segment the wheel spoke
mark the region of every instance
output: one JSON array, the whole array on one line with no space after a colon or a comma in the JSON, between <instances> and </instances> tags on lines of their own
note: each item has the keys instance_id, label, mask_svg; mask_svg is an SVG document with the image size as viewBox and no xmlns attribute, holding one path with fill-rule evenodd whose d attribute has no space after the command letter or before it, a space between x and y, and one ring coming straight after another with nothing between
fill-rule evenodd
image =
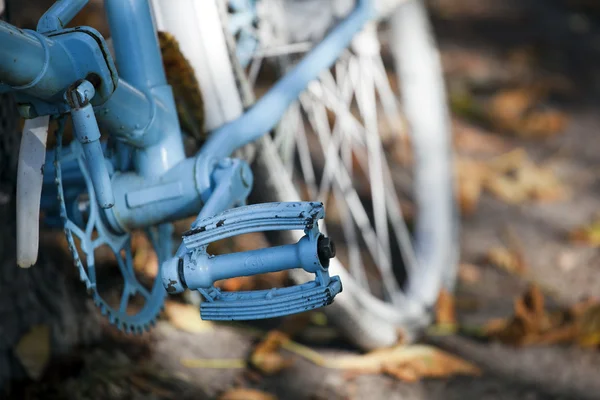
<instances>
[{"instance_id":1,"label":"wheel spoke","mask_svg":"<svg viewBox=\"0 0 600 400\"><path fill-rule=\"evenodd\" d=\"M279 57L287 55L303 53L307 52L313 47L313 43L309 42L298 42L300 43L295 43L279 45L263 48L257 51L254 57L258 58L262 58Z\"/></svg>"},{"instance_id":2,"label":"wheel spoke","mask_svg":"<svg viewBox=\"0 0 600 400\"><path fill-rule=\"evenodd\" d=\"M370 220L358 195L346 170L338 167L338 162L339 158L336 156L331 158L333 163L336 177L335 182L339 187L339 192L343 193L343 197L348 205L354 219L373 258L383 264L387 263L388 267L380 268L386 290L390 298L394 297L399 288L392 271L389 253L382 247L377 235L371 226ZM326 143L328 140L325 134L320 141L322 151L326 154ZM304 101L302 107L312 109L315 105L315 101ZM311 114L309 112L309 118L315 127L319 121L315 118L310 118ZM316 95L323 93L313 86L313 94ZM318 133L319 129L315 129ZM320 197L319 200L324 201ZM385 207L383 211L385 214Z\"/></svg>"},{"instance_id":3,"label":"wheel spoke","mask_svg":"<svg viewBox=\"0 0 600 400\"><path fill-rule=\"evenodd\" d=\"M347 247L348 247L348 257L350 273L353 275L359 285L363 288L367 290L369 289L369 282L363 265L359 241L353 219L346 203L342 201L343 195L340 190L338 185L334 185L334 197L340 216Z\"/></svg>"},{"instance_id":4,"label":"wheel spoke","mask_svg":"<svg viewBox=\"0 0 600 400\"><path fill-rule=\"evenodd\" d=\"M339 185L339 189L344 194L344 198L346 202L354 220L359 228L364 241L370 253L374 260L380 259L389 265L391 264L390 260L385 257L387 257L371 225L371 223L358 194L352 184L352 182L346 171L339 168L336 172L336 178L335 183ZM384 269L380 269L384 286L390 298L394 297L400 290L399 286L390 268Z\"/></svg>"},{"instance_id":5,"label":"wheel spoke","mask_svg":"<svg viewBox=\"0 0 600 400\"><path fill-rule=\"evenodd\" d=\"M391 128L396 123L400 116L398 100L397 99L393 92L382 61L380 56L378 55L371 58L373 75L375 86L377 90L384 114L386 116ZM402 133L405 130L401 130Z\"/></svg>"},{"instance_id":6,"label":"wheel spoke","mask_svg":"<svg viewBox=\"0 0 600 400\"><path fill-rule=\"evenodd\" d=\"M361 83L357 88L357 103L365 124L365 130L367 146L367 150L369 155L368 165L376 233L386 255L388 260L391 260L391 254L388 225L385 200L383 176L381 169L383 160L382 157L380 136L379 135L373 78L372 77L369 64L367 60L361 59ZM391 270L392 267L390 263L384 262L384 258L382 254L378 256L380 268Z\"/></svg>"},{"instance_id":7,"label":"wheel spoke","mask_svg":"<svg viewBox=\"0 0 600 400\"><path fill-rule=\"evenodd\" d=\"M289 118L290 123L286 126L282 126L282 131L279 132L278 143L283 162L289 175L293 177L293 172L295 165L294 161L295 152L295 148L297 140L303 140L305 135L301 112L299 104L295 103L288 111L287 118ZM310 175L306 177L309 179ZM302 145L300 142L298 145Z\"/></svg>"},{"instance_id":8,"label":"wheel spoke","mask_svg":"<svg viewBox=\"0 0 600 400\"><path fill-rule=\"evenodd\" d=\"M252 59L248 75L248 79L251 86L254 87L256 83L257 78L262 66L263 61L263 57L256 57L256 53Z\"/></svg>"},{"instance_id":9,"label":"wheel spoke","mask_svg":"<svg viewBox=\"0 0 600 400\"><path fill-rule=\"evenodd\" d=\"M387 211L392 226L397 239L398 245L400 248L404 263L407 269L407 273L410 277L411 272L417 268L417 261L411 237L403 215L399 200L395 190L395 186L389 166L383 162L382 169L386 189L387 207ZM359 164L363 169L367 169L367 156L362 152L355 152Z\"/></svg>"},{"instance_id":10,"label":"wheel spoke","mask_svg":"<svg viewBox=\"0 0 600 400\"><path fill-rule=\"evenodd\" d=\"M417 265L413 241L401 209L397 191L384 148L390 139L400 138L403 152L406 147L408 130L399 110L400 103L390 82L380 54L376 28L362 33L365 37L355 43L351 50L345 50L330 70L323 71L318 80L311 83L295 104L289 108L275 132L273 141L289 176L302 181L310 198L327 204L333 202L340 217L338 224L345 241L349 257L347 267L360 285L368 291L370 284L368 276L371 271L366 269L363 261L370 257L375 263L381 278L385 297L394 301L402 294L394 273L391 248L399 248L409 279ZM248 74L249 82L255 84L259 69L268 57L278 57L277 61L284 71L293 65L294 58L291 54L307 50L311 43L290 43L283 34L278 36L274 34L278 28L276 22L263 24L260 17L259 40L261 44L253 55ZM275 9L269 9L269 15L275 14ZM368 253L361 253L363 245Z\"/></svg>"},{"instance_id":11,"label":"wheel spoke","mask_svg":"<svg viewBox=\"0 0 600 400\"><path fill-rule=\"evenodd\" d=\"M322 148L324 159L324 164L323 173L316 198L326 206L328 200L328 196L331 186L331 180L333 176L333 168L337 168L337 161L338 156L340 139L338 129L331 131L325 107L321 101L317 98L307 97L303 103L305 109L309 109L309 120L311 120L313 127ZM320 89L317 93L322 93Z\"/></svg>"}]
</instances>

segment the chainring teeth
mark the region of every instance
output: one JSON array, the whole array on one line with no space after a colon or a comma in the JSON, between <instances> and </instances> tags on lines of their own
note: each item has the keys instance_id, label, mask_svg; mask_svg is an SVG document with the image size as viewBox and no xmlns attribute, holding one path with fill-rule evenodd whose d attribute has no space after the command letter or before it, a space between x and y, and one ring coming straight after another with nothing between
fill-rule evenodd
<instances>
[{"instance_id":1,"label":"chainring teeth","mask_svg":"<svg viewBox=\"0 0 600 400\"><path fill-rule=\"evenodd\" d=\"M80 241L81 250L86 256L86 260L93 259L93 252L106 245L118 260L121 251L114 251L112 247L118 247L122 250L126 248L126 253L132 254L130 237L125 239L116 235L111 236L107 228L103 226L99 230L99 224L104 223L98 214L98 208L95 204L95 196L89 175L82 160L82 154L77 142L72 142L65 156L63 155L62 136L65 124L61 124L56 132L57 140L54 163L55 169L55 177L54 182L57 188L61 220L63 224L63 231L67 240L68 248L73 258L73 263L79 271L79 279L85 284L87 292L92 298L94 303L99 309L101 314L106 317L110 323L126 333L140 335L150 330L156 323L157 318L164 308L165 291L159 279L156 277L151 289L146 289L149 296L142 296L144 300L144 306L134 314L127 314L127 309L123 312L111 306L100 294L96 284L95 277L91 278L89 272L90 267L95 268L95 262L85 266L75 241L74 236ZM77 160L80 169L84 178L91 206L89 212L88 223L82 228L68 217L62 178L62 163L71 159ZM129 285L135 289L120 294L128 296L128 300L138 292L141 284L134 275L134 281L129 283L127 274L121 273L124 285ZM153 249L157 255L160 269L162 258L170 256L156 246L161 241L148 235ZM99 237L105 236L101 245L95 246L91 236L95 230ZM126 269L134 270L131 265L132 257L121 257ZM69 227L71 225L79 228L84 237ZM161 235L161 229L157 229L158 239L169 240ZM93 224L93 230L88 235L89 223ZM121 246L113 244L118 242Z\"/></svg>"}]
</instances>

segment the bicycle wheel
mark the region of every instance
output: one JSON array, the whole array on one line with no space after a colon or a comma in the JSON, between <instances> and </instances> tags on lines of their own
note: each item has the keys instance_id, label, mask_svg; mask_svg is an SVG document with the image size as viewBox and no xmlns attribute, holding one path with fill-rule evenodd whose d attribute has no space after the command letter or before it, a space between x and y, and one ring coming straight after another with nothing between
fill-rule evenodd
<instances>
[{"instance_id":1,"label":"bicycle wheel","mask_svg":"<svg viewBox=\"0 0 600 400\"><path fill-rule=\"evenodd\" d=\"M401 338L410 340L429 321L431 309L442 285L452 290L456 268L457 251L456 218L452 192L452 164L450 134L441 68L423 4L419 1L409 1L367 26L355 39L352 46L330 71L325 71L289 110L274 133L260 141L255 165L260 201L320 200L326 204L329 215L323 228L340 246L339 257L331 264L332 274L341 275L344 289L333 304L323 310L350 340L364 350L391 345ZM281 74L294 63L297 53L305 51L353 6L351 1L277 1L273 0L217 2L202 5L204 17L197 16L193 24L183 22L181 12L161 8L158 26L174 34L197 72L206 103L221 104L234 93L217 88L215 77L226 87L235 81L237 92L236 112L220 115L222 124L242 112L242 106L253 102L262 59L267 59ZM229 74L223 72L224 57L216 57L220 46L200 46L185 37L207 37L205 32L198 32L201 18L208 18L207 8L215 7L223 24L222 42L229 48ZM388 26L390 55L397 76L388 76L382 55L381 34L377 29ZM391 161L390 144L406 158L412 154L412 163L401 170ZM413 200L412 229L408 229L400 202L401 198ZM292 278L303 282L307 277L301 272L293 271ZM393 80L399 81L400 101L394 91ZM210 36L212 44L219 33L214 28Z\"/></svg>"}]
</instances>

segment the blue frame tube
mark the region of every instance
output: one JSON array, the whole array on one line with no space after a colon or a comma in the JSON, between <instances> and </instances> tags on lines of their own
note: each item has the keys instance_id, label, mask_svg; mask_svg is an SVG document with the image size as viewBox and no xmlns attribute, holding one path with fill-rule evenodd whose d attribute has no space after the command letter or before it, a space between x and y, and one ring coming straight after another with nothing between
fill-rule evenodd
<instances>
[{"instance_id":1,"label":"blue frame tube","mask_svg":"<svg viewBox=\"0 0 600 400\"><path fill-rule=\"evenodd\" d=\"M160 177L154 179L141 176L134 172L117 174L111 179L115 198L115 206L105 212L114 227L120 230L128 230L147 227L188 217L198 213L202 208L203 202L194 184L195 170L195 159L189 159L180 163ZM132 199L144 199L143 204L132 204Z\"/></svg>"},{"instance_id":2,"label":"blue frame tube","mask_svg":"<svg viewBox=\"0 0 600 400\"><path fill-rule=\"evenodd\" d=\"M20 29L0 20L0 81L18 90L24 90L35 86L36 96L46 100L63 90L73 82L72 77L77 75L75 69L71 63L71 59L63 47L57 44L52 40L34 31Z\"/></svg>"},{"instance_id":3,"label":"blue frame tube","mask_svg":"<svg viewBox=\"0 0 600 400\"><path fill-rule=\"evenodd\" d=\"M45 12L38 22L37 27L37 31L40 33L46 33L56 31L64 28L85 6L88 2L88 0L56 0L54 4Z\"/></svg>"},{"instance_id":4,"label":"blue frame tube","mask_svg":"<svg viewBox=\"0 0 600 400\"><path fill-rule=\"evenodd\" d=\"M116 59L119 75L128 82L139 89L143 90L167 84L162 61L157 35L154 28L152 16L148 0L105 0L105 6L114 46Z\"/></svg>"},{"instance_id":5,"label":"blue frame tube","mask_svg":"<svg viewBox=\"0 0 600 400\"><path fill-rule=\"evenodd\" d=\"M72 88L67 91L67 95L72 106L71 113L74 133L81 145L85 156L85 159L98 203L101 208L111 208L114 204L114 197L108 170L102 147L100 140L101 136L98 126L94 110L89 102L95 93L93 85L88 81L84 81L75 88Z\"/></svg>"},{"instance_id":6,"label":"blue frame tube","mask_svg":"<svg viewBox=\"0 0 600 400\"><path fill-rule=\"evenodd\" d=\"M0 81L18 91L45 101L63 101L62 97L57 98L65 89L71 85L78 75L74 62L62 45L53 39L31 31L21 30L0 20ZM175 132L178 136L179 128L172 96L159 93L155 94L138 89L120 78L116 89L104 104L94 108L100 124L109 130L112 134L131 145L140 148L158 145L164 138L164 132ZM179 154L174 144L175 151L161 152L154 160L163 170L166 165L172 166L182 160L183 148ZM159 87L155 92L165 91L164 87Z\"/></svg>"},{"instance_id":7,"label":"blue frame tube","mask_svg":"<svg viewBox=\"0 0 600 400\"><path fill-rule=\"evenodd\" d=\"M134 56L122 58L120 65L125 72L125 80L120 79L116 89L105 103L95 108L99 123L117 137L138 149L133 156L138 172L145 177L159 177L186 158L172 92L166 82L156 35L154 31L148 2L144 0L113 1L113 13L108 16L117 19L116 25L125 25L120 31L121 37L126 37L125 41L115 42L116 49L122 54L136 55L141 49L153 55L142 60L151 64L140 63ZM25 31L0 21L0 81L20 92L48 102L62 102L61 93L79 77L77 60L68 53L68 49L57 39L45 36L33 31ZM129 16L129 23L126 15L118 14L125 11L138 14ZM128 77L133 79L137 86L127 82ZM141 39L138 44L132 38ZM125 2L131 6L127 9Z\"/></svg>"},{"instance_id":8,"label":"blue frame tube","mask_svg":"<svg viewBox=\"0 0 600 400\"><path fill-rule=\"evenodd\" d=\"M147 94L155 101L160 102L167 112L162 114L159 119L153 118L151 123L159 124L160 129L151 128L150 131L160 136L158 142L136 150L134 156L134 163L139 174L145 177L154 178L162 176L173 167L185 159L183 143L172 90L167 84L157 35L154 27L149 0L106 0L105 5L114 46L118 71L120 76L134 87Z\"/></svg>"},{"instance_id":9,"label":"blue frame tube","mask_svg":"<svg viewBox=\"0 0 600 400\"><path fill-rule=\"evenodd\" d=\"M107 0L109 22L115 31L115 49L119 58L119 71L127 80L120 80L116 90L105 104L95 108L98 119L112 134L137 147L133 158L138 174L117 174L112 181L115 197L114 215L117 220L129 222L123 228L146 226L191 215L198 212L211 194L213 173L218 160L230 155L236 149L259 138L274 127L288 107L319 73L333 64L355 35L372 16L371 0L359 0L354 10L265 95L244 115L214 131L196 157L185 160L177 114L171 89L165 82L163 68L149 5L147 0ZM64 59L53 58L48 62L46 56L53 54L43 47L53 42L52 38L44 38L48 43L35 38L36 33L27 33L0 22L0 55L9 56L25 52L32 64L23 69L16 69L0 57L0 76L3 80L7 71L25 81L42 76L45 82L49 82L41 71L48 67L61 72L56 79L71 79L75 74L68 75L73 62L66 53ZM127 203L127 193L137 191L140 196L150 193L153 200L148 206L130 207ZM181 184L177 190L165 197L164 191L174 188L173 183ZM129 78L135 83L126 83Z\"/></svg>"},{"instance_id":10,"label":"blue frame tube","mask_svg":"<svg viewBox=\"0 0 600 400\"><path fill-rule=\"evenodd\" d=\"M158 143L161 137L160 132L167 127L164 121L168 121L168 117L171 112L168 107L161 102L156 102L151 95L145 93L120 79L117 88L106 103L95 108L96 115L101 125L107 129L116 137L138 148Z\"/></svg>"},{"instance_id":11,"label":"blue frame tube","mask_svg":"<svg viewBox=\"0 0 600 400\"><path fill-rule=\"evenodd\" d=\"M210 199L213 194L213 173L218 161L228 156L238 148L259 138L274 127L291 104L313 79L318 77L319 73L333 64L340 54L349 44L353 37L373 15L370 0L359 0L356 7L349 16L328 34L325 39L303 58L297 66L287 74L244 115L214 131L194 159L189 159L174 168L180 172L170 171L167 176L185 183L184 176L195 178L195 187L185 186L181 197L156 202L137 208L128 208L119 203L125 194L119 195L120 189L115 189L116 203L114 210L119 212L117 219L125 223L124 228L138 227L151 222L172 220L175 214L179 217L188 216L201 210L191 207L200 207ZM151 186L152 181L120 175L117 179L122 182L118 184L113 180L113 186L141 188ZM210 204L215 206L213 212L225 210L218 205L228 206L219 202L219 198L215 197ZM202 201L193 198L194 193L199 193ZM183 243L177 254L181 254L185 249ZM194 168L190 169L191 161L195 162ZM207 215L202 208L201 215Z\"/></svg>"},{"instance_id":12,"label":"blue frame tube","mask_svg":"<svg viewBox=\"0 0 600 400\"><path fill-rule=\"evenodd\" d=\"M341 22L287 74L282 78L242 116L213 131L200 151L201 157L206 160L205 167L209 166L212 160L229 156L237 149L256 140L274 128L288 108L306 88L308 84L319 76L320 72L330 67L349 44L354 36L375 13L370 0L358 0L355 8L348 17ZM209 176L204 175L200 183L205 189L209 187Z\"/></svg>"}]
</instances>

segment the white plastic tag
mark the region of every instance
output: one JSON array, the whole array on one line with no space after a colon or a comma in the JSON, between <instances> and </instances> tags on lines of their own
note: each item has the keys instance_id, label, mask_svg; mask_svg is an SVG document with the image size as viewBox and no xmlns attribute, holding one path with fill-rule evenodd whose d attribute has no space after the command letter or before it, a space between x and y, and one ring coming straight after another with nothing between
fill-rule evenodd
<instances>
[{"instance_id":1,"label":"white plastic tag","mask_svg":"<svg viewBox=\"0 0 600 400\"><path fill-rule=\"evenodd\" d=\"M43 167L45 163L49 120L48 115L32 119L26 119L24 126L19 153L16 200L17 204L17 264L23 268L27 268L35 264L38 256L39 238L39 225L40 205L43 180Z\"/></svg>"}]
</instances>

